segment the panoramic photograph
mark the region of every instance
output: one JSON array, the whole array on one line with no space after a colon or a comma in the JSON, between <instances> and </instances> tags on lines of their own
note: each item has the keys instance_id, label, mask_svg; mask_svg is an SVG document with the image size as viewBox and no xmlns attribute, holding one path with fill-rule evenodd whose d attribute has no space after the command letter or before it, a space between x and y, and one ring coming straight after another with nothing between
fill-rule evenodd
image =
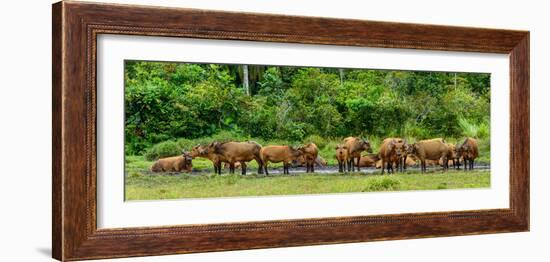
<instances>
[{"instance_id":1,"label":"panoramic photograph","mask_svg":"<svg viewBox=\"0 0 550 262\"><path fill-rule=\"evenodd\" d=\"M490 121L491 75L487 73L444 72L258 65L142 61L126 60L124 65L125 143L125 201L146 200L290 195L482 188L490 188Z\"/></svg>"}]
</instances>

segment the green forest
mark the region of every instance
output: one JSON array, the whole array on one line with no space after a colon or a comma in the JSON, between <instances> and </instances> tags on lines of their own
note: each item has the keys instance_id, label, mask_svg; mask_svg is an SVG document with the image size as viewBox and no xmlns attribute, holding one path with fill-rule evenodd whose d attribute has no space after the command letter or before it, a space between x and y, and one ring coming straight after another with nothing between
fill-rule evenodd
<instances>
[{"instance_id":1,"label":"green forest","mask_svg":"<svg viewBox=\"0 0 550 262\"><path fill-rule=\"evenodd\" d=\"M336 139L348 136L376 137L380 138L392 136L419 139L436 137L449 138L460 138L466 136L489 138L490 104L490 74L476 73L432 72L359 69L315 68L308 67L181 63L163 62L125 61L125 145L126 155L149 155L149 159L180 153L174 146L184 147L214 137L239 140L246 139L255 139L299 144L307 140Z\"/></svg>"}]
</instances>

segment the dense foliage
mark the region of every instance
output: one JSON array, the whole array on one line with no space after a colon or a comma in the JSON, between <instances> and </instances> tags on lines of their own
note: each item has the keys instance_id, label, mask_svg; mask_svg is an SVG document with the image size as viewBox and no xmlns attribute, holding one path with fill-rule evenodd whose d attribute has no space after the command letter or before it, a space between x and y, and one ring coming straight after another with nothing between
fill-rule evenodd
<instances>
[{"instance_id":1,"label":"dense foliage","mask_svg":"<svg viewBox=\"0 0 550 262\"><path fill-rule=\"evenodd\" d=\"M307 137L340 137L352 135L375 136L404 136L420 138L437 137L455 137L470 135L473 131L481 133L488 132L490 103L490 74L345 69L262 66L248 66L249 95L244 88L243 67L238 65L194 64L127 61L125 65L125 133L127 154L141 154L146 149L159 142L181 138L193 139L212 136L224 130L245 137L253 137L268 140L280 139L290 141L301 141Z\"/></svg>"}]
</instances>

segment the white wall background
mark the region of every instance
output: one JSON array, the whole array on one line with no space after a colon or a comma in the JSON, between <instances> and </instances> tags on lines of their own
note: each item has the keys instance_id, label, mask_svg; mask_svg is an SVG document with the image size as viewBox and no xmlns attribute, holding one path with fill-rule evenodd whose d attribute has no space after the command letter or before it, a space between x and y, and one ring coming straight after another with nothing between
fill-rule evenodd
<instances>
[{"instance_id":1,"label":"white wall background","mask_svg":"<svg viewBox=\"0 0 550 262\"><path fill-rule=\"evenodd\" d=\"M546 250L550 241L550 204L550 191L545 189L550 182L550 178L543 166L550 143L546 137L550 132L547 115L550 110L550 104L546 101L550 96L550 83L545 71L549 69L550 28L546 25L549 20L545 1L526 0L522 1L448 1L425 1L389 0L368 2L347 0L331 1L315 1L279 0L249 1L245 0L219 1L211 0L189 1L103 0L107 2L140 3L226 10L364 19L531 30L531 135L531 224L531 233L522 233L349 244L227 252L127 259L123 261L270 261L283 261L293 259L323 261L345 260L350 261L454 261L548 261L550 256ZM51 36L51 1L10 1L3 3L0 13L0 23L2 38L0 42L0 158L2 179L0 183L0 242L2 246L0 257L2 261L49 261L51 254Z\"/></svg>"}]
</instances>

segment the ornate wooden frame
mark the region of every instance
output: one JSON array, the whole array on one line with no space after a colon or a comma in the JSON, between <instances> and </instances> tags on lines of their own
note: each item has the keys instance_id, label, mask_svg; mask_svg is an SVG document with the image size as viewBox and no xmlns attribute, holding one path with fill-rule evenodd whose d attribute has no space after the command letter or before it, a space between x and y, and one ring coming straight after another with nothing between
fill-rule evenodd
<instances>
[{"instance_id":1,"label":"ornate wooden frame","mask_svg":"<svg viewBox=\"0 0 550 262\"><path fill-rule=\"evenodd\" d=\"M446 236L529 231L529 32L491 29L304 17L169 8L74 2L58 2L53 5L53 45L52 49L53 75L52 86L53 164L53 257L60 260L75 260L261 248ZM300 43L434 50L502 53L510 55L510 158L510 208L472 211L421 213L271 221L265 222L234 223L115 229L97 229L96 223L96 43L98 34L117 34Z\"/></svg>"}]
</instances>

